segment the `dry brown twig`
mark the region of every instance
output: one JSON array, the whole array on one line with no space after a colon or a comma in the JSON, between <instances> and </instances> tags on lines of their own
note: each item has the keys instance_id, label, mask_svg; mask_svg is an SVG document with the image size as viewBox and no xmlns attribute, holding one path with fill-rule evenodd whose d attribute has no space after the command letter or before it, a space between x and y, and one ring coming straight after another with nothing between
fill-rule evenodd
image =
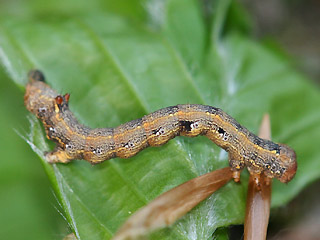
<instances>
[{"instance_id":1,"label":"dry brown twig","mask_svg":"<svg viewBox=\"0 0 320 240\"><path fill-rule=\"evenodd\" d=\"M230 167L226 167L206 174L190 180L166 192L155 199L146 206L139 210L127 220L114 237L113 240L135 239L139 236L146 234L154 230L173 224L178 219L187 213L194 207L232 179L232 172Z\"/></svg>"}]
</instances>

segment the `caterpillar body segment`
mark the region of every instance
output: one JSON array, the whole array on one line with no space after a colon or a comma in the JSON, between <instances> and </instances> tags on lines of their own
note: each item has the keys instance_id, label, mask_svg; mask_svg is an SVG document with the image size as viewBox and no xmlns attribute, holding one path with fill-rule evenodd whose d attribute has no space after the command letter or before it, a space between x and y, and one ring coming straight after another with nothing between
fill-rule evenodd
<instances>
[{"instance_id":1,"label":"caterpillar body segment","mask_svg":"<svg viewBox=\"0 0 320 240\"><path fill-rule=\"evenodd\" d=\"M294 177L297 167L295 152L289 147L283 144L278 144L268 140L262 139L252 133L227 114L220 109L210 106L194 104L185 104L167 107L156 111L140 118L120 125L114 128L99 128L93 129L80 124L68 108L70 94L62 96L57 93L45 83L43 74L39 70L34 70L29 73L29 82L26 87L25 104L28 110L34 114L43 122L48 139L53 140L57 145L55 150L46 155L48 161L52 163L65 163L75 159L84 159L94 164L113 158L130 158L149 146L161 146L177 136L195 137L201 135L206 136L217 145L227 151L229 155L229 164L235 172L240 171L246 166L251 174L259 174L263 172L270 178L276 177L283 182L288 182Z\"/></svg>"}]
</instances>

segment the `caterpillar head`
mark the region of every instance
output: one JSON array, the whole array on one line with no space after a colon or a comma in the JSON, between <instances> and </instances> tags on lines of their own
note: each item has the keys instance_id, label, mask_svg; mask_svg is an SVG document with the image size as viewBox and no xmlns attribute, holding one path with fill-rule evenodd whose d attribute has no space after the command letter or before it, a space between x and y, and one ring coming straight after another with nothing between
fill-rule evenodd
<instances>
[{"instance_id":1,"label":"caterpillar head","mask_svg":"<svg viewBox=\"0 0 320 240\"><path fill-rule=\"evenodd\" d=\"M288 146L284 144L279 144L280 148L280 153L279 160L280 158L280 163L282 166L283 171L280 177L278 178L281 182L286 183L290 181L294 177L297 170L297 166L296 155L295 151Z\"/></svg>"}]
</instances>

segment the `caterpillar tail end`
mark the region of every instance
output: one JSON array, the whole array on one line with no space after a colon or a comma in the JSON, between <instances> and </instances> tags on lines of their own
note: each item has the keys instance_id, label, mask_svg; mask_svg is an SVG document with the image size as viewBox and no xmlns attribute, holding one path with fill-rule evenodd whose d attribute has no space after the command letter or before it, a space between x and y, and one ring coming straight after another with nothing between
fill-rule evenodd
<instances>
[{"instance_id":1,"label":"caterpillar tail end","mask_svg":"<svg viewBox=\"0 0 320 240\"><path fill-rule=\"evenodd\" d=\"M46 157L47 162L52 164L55 163L67 163L71 161L72 159L69 158L65 151L59 149L54 151L46 153L45 157Z\"/></svg>"},{"instance_id":2,"label":"caterpillar tail end","mask_svg":"<svg viewBox=\"0 0 320 240\"><path fill-rule=\"evenodd\" d=\"M47 82L45 80L44 74L39 70L35 69L31 70L30 70L28 74L28 78L30 82L35 81Z\"/></svg>"}]
</instances>

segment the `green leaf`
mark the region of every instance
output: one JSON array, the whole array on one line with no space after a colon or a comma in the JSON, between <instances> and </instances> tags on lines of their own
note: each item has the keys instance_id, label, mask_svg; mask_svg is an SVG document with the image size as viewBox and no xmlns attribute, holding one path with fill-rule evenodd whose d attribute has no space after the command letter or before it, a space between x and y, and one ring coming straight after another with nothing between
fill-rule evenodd
<instances>
[{"instance_id":1,"label":"green leaf","mask_svg":"<svg viewBox=\"0 0 320 240\"><path fill-rule=\"evenodd\" d=\"M0 107L1 111L0 118L1 153L0 170L0 204L1 208L0 221L0 239L9 239L13 240L18 239L56 239L57 234L64 234L67 223L62 218L57 210L62 211L58 204L52 193L48 179L43 170L40 162L31 149L20 135L25 134L26 130L30 124L26 117L27 111L23 104L23 94L10 79L8 79L0 67ZM18 229L23 229L23 231L18 231Z\"/></svg>"},{"instance_id":2,"label":"green leaf","mask_svg":"<svg viewBox=\"0 0 320 240\"><path fill-rule=\"evenodd\" d=\"M26 84L26 74L32 68L39 68L45 73L48 83L60 93L71 93L70 107L81 123L94 127L114 127L127 121L135 119L163 107L184 103L206 104L222 108L253 132L257 132L263 113L269 112L271 117L273 140L291 145L297 152L299 169L294 180L286 185L275 181L271 205L276 206L284 204L294 197L301 189L320 175L317 144L320 134L319 92L287 62L236 30L238 25L228 23L228 30L224 31L224 24L231 1L216 1L212 17L212 24L203 17L202 8L198 1L189 0L161 1L150 0L131 3L133 11L128 11L126 4L112 5L108 0L105 5L98 1L94 3L102 7L92 9L85 1L77 1L75 11L69 8L63 9L51 2L48 8L38 6L36 0L22 17L2 18L0 25L0 59L9 76L20 86ZM189 139L180 137L159 148L149 148L130 159L114 159L95 166L83 161L75 161L69 164L49 165L43 158L43 152L50 150L39 122L34 118L31 130L34 135L29 140L34 144L33 148L39 155L76 236L80 239L109 239L125 220L134 212L162 193L194 177L228 165L227 154L204 137ZM151 239L209 239L217 228L242 223L244 218L247 180L247 172L243 172L241 184L230 183L202 203L173 226L151 235ZM225 231L221 231L221 238L225 238Z\"/></svg>"}]
</instances>

